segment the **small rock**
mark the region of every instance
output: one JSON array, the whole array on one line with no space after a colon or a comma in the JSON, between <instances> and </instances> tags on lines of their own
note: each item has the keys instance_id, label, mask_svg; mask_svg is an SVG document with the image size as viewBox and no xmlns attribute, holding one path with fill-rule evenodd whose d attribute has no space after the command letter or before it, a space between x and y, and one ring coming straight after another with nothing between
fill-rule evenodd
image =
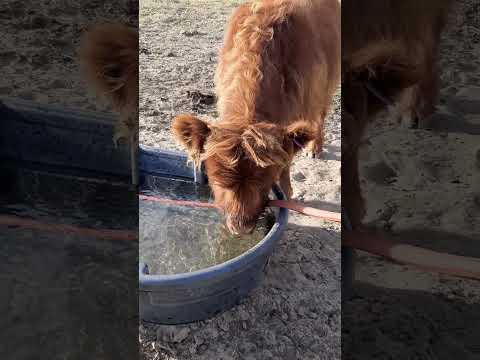
<instances>
[{"instance_id":1,"label":"small rock","mask_svg":"<svg viewBox=\"0 0 480 360\"><path fill-rule=\"evenodd\" d=\"M303 173L299 172L298 172L294 174L293 177L294 180L300 182L304 182L306 179L305 175Z\"/></svg>"},{"instance_id":2,"label":"small rock","mask_svg":"<svg viewBox=\"0 0 480 360\"><path fill-rule=\"evenodd\" d=\"M204 343L200 345L197 348L197 353L201 355L202 354L208 349L208 345Z\"/></svg>"},{"instance_id":3,"label":"small rock","mask_svg":"<svg viewBox=\"0 0 480 360\"><path fill-rule=\"evenodd\" d=\"M196 30L192 31L184 31L182 34L185 36L190 37L200 35L205 35L205 34L200 32Z\"/></svg>"},{"instance_id":4,"label":"small rock","mask_svg":"<svg viewBox=\"0 0 480 360\"><path fill-rule=\"evenodd\" d=\"M157 339L158 341L175 343L179 343L183 341L188 337L190 333L190 329L187 327L182 327L170 325L165 325L157 327Z\"/></svg>"},{"instance_id":5,"label":"small rock","mask_svg":"<svg viewBox=\"0 0 480 360\"><path fill-rule=\"evenodd\" d=\"M209 106L214 104L215 102L215 95L211 94L206 94L196 90L192 91L187 91L187 95L191 100L193 105L197 106L200 105L204 105Z\"/></svg>"},{"instance_id":6,"label":"small rock","mask_svg":"<svg viewBox=\"0 0 480 360\"><path fill-rule=\"evenodd\" d=\"M159 114L161 113L157 110L153 110L148 112L147 111L146 116L150 117L155 116L161 115Z\"/></svg>"}]
</instances>

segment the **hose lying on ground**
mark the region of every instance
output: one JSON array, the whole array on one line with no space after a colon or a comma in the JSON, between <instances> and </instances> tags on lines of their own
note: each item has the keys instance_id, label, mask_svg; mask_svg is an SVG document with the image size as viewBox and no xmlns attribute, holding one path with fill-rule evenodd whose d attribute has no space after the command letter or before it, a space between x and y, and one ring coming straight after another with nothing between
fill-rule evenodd
<instances>
[{"instance_id":1,"label":"hose lying on ground","mask_svg":"<svg viewBox=\"0 0 480 360\"><path fill-rule=\"evenodd\" d=\"M379 233L367 230L355 230L342 233L342 246L345 246L365 251L374 255L380 256L401 264L411 265L424 270L467 278L480 280L480 259L476 258L447 254L434 251L419 247L406 244L396 243Z\"/></svg>"}]
</instances>

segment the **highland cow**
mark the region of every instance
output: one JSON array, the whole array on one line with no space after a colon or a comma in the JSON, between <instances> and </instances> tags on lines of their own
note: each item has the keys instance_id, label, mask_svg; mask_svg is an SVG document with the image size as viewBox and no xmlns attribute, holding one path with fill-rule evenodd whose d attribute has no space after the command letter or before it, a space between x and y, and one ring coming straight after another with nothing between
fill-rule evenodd
<instances>
[{"instance_id":1,"label":"highland cow","mask_svg":"<svg viewBox=\"0 0 480 360\"><path fill-rule=\"evenodd\" d=\"M321 152L323 138L323 124L340 81L340 5L338 0L266 0L251 2L241 6L234 11L227 28L216 74L216 88L219 122L209 123L191 115L179 115L173 122L173 132L181 144L185 147L196 166L203 164L216 202L225 212L227 226L232 232L243 233L252 231L259 216L267 204L270 189L277 181L289 199L292 194L290 179L290 166L295 154L306 147L316 156Z\"/></svg>"}]
</instances>

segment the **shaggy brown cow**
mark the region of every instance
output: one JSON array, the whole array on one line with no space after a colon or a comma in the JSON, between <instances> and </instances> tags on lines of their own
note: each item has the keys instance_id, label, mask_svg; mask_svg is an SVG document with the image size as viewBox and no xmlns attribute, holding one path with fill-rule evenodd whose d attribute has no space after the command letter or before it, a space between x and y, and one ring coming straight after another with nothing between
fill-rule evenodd
<instances>
[{"instance_id":1,"label":"shaggy brown cow","mask_svg":"<svg viewBox=\"0 0 480 360\"><path fill-rule=\"evenodd\" d=\"M138 84L139 78L139 39L138 30L122 24L101 24L94 27L83 35L79 52L82 68L90 84L96 91L110 100L115 108L120 114L120 120L116 125L114 140L116 145L120 139L127 139L130 146L132 177L133 184L137 184L138 180L137 161L138 137L138 102L139 90Z\"/></svg>"},{"instance_id":2,"label":"shaggy brown cow","mask_svg":"<svg viewBox=\"0 0 480 360\"><path fill-rule=\"evenodd\" d=\"M191 158L197 166L203 163L217 204L224 209L228 228L233 232L243 233L251 231L264 208L272 185L277 181L289 198L292 193L290 181L290 165L294 155L306 145L311 144L311 150L317 154L321 151L323 123L340 79L340 6L338 0L266 0L251 2L239 7L229 21L216 73L216 88L220 121L214 124L208 123L190 115L178 116L173 123L173 130L176 137L186 148Z\"/></svg>"},{"instance_id":3,"label":"shaggy brown cow","mask_svg":"<svg viewBox=\"0 0 480 360\"><path fill-rule=\"evenodd\" d=\"M359 225L365 212L363 199L360 190L358 167L358 149L368 120L381 109L389 105L395 104L401 121L415 122L424 118L434 112L438 89L438 80L437 57L440 34L444 26L452 0L401 0L373 0L368 2L354 1L343 2L342 11L342 203L349 213L351 222L354 227Z\"/></svg>"}]
</instances>

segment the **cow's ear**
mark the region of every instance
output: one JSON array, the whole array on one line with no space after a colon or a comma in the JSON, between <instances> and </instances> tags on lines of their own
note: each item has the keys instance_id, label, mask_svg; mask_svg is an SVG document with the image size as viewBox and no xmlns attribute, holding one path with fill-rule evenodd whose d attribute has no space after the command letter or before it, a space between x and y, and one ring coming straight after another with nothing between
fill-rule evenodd
<instances>
[{"instance_id":1,"label":"cow's ear","mask_svg":"<svg viewBox=\"0 0 480 360\"><path fill-rule=\"evenodd\" d=\"M200 155L203 151L206 140L210 133L210 129L207 122L203 121L196 117L191 115L179 115L174 120L172 124L172 130L175 137L180 144L184 146L189 156L197 165L200 160Z\"/></svg>"}]
</instances>

